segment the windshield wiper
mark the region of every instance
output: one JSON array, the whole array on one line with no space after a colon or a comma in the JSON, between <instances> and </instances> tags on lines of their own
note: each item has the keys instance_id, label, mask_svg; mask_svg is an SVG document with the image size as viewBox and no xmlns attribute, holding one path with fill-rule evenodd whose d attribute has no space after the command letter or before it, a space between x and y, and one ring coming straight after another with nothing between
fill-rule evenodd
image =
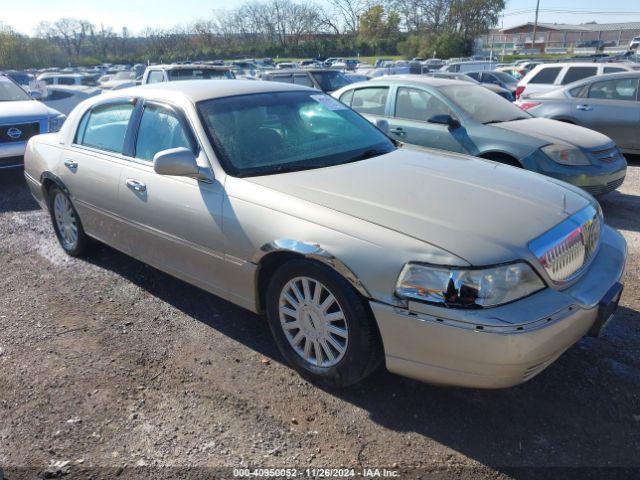
<instances>
[{"instance_id":1,"label":"windshield wiper","mask_svg":"<svg viewBox=\"0 0 640 480\"><path fill-rule=\"evenodd\" d=\"M381 149L369 149L364 151L358 155L349 159L350 162L367 159L382 155L389 153L389 151Z\"/></svg>"}]
</instances>

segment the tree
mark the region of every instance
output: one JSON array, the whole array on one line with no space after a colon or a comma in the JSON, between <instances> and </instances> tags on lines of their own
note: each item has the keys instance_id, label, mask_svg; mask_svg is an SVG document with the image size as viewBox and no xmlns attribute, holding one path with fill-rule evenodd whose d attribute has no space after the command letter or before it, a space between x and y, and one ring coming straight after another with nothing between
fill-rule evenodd
<instances>
[{"instance_id":1,"label":"tree","mask_svg":"<svg viewBox=\"0 0 640 480\"><path fill-rule=\"evenodd\" d=\"M361 16L359 22L359 28L358 41L367 45L377 54L388 50L395 47L400 36L399 26L400 22L400 16L395 12L386 13L383 5L374 5L364 12Z\"/></svg>"}]
</instances>

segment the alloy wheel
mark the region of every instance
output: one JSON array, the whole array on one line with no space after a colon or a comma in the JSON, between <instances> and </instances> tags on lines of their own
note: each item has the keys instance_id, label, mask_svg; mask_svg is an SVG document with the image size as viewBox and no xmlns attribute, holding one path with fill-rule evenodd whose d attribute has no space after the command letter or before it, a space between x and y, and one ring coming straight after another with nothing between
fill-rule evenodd
<instances>
[{"instance_id":1,"label":"alloy wheel","mask_svg":"<svg viewBox=\"0 0 640 480\"><path fill-rule=\"evenodd\" d=\"M281 326L289 343L297 354L307 362L316 367L331 367L339 363L347 351L349 331L347 321L343 310L336 298L326 286L317 280L307 277L296 277L287 282L282 289L279 300L279 316Z\"/></svg>"}]
</instances>

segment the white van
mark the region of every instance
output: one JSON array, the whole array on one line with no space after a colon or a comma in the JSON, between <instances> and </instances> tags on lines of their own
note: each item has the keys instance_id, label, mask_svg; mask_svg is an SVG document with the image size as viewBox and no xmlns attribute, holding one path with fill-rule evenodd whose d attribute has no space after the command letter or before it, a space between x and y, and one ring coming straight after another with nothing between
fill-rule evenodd
<instances>
[{"instance_id":1,"label":"white van","mask_svg":"<svg viewBox=\"0 0 640 480\"><path fill-rule=\"evenodd\" d=\"M613 63L571 62L565 63L551 63L538 65L519 81L516 90L516 99L524 98L534 93L542 93L585 78L597 75L636 70L640 68L639 64Z\"/></svg>"},{"instance_id":2,"label":"white van","mask_svg":"<svg viewBox=\"0 0 640 480\"><path fill-rule=\"evenodd\" d=\"M497 66L497 62L491 61L466 61L464 62L455 62L449 63L440 68L440 71L460 73L468 72L472 71L489 70L494 70Z\"/></svg>"}]
</instances>

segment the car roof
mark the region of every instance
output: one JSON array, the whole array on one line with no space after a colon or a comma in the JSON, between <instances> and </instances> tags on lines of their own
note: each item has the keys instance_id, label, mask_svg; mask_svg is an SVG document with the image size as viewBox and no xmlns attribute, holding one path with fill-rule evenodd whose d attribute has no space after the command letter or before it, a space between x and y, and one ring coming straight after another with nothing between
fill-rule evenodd
<instances>
[{"instance_id":1,"label":"car roof","mask_svg":"<svg viewBox=\"0 0 640 480\"><path fill-rule=\"evenodd\" d=\"M625 67L629 67L629 65L625 63L617 62L600 63L596 62L558 62L556 63L545 63L540 65L536 68L555 67L566 67L564 66L573 67L597 67L602 65L607 66L614 66L618 67L622 66Z\"/></svg>"},{"instance_id":2,"label":"car roof","mask_svg":"<svg viewBox=\"0 0 640 480\"><path fill-rule=\"evenodd\" d=\"M232 66L224 65L198 64L162 64L160 65L155 65L147 67L147 69L152 70L158 70L181 69L199 69L222 70L230 70Z\"/></svg>"},{"instance_id":3,"label":"car roof","mask_svg":"<svg viewBox=\"0 0 640 480\"><path fill-rule=\"evenodd\" d=\"M194 103L211 99L250 94L293 91L312 91L320 94L317 90L302 86L277 82L259 82L252 80L187 80L176 82L164 82L133 87L99 95L103 98L134 96L164 100L169 102L178 95Z\"/></svg>"},{"instance_id":4,"label":"car roof","mask_svg":"<svg viewBox=\"0 0 640 480\"><path fill-rule=\"evenodd\" d=\"M317 72L331 72L329 71L340 72L338 70L327 68L289 68L285 69L271 69L264 72L265 74L278 73L276 74L289 73L294 73Z\"/></svg>"},{"instance_id":5,"label":"car roof","mask_svg":"<svg viewBox=\"0 0 640 480\"><path fill-rule=\"evenodd\" d=\"M435 87L455 85L462 85L469 86L469 82L446 78L429 77L415 74L407 74L405 75L395 75L378 77L369 81L368 83L377 82L403 83L404 84L409 83L417 85L427 85Z\"/></svg>"}]
</instances>

